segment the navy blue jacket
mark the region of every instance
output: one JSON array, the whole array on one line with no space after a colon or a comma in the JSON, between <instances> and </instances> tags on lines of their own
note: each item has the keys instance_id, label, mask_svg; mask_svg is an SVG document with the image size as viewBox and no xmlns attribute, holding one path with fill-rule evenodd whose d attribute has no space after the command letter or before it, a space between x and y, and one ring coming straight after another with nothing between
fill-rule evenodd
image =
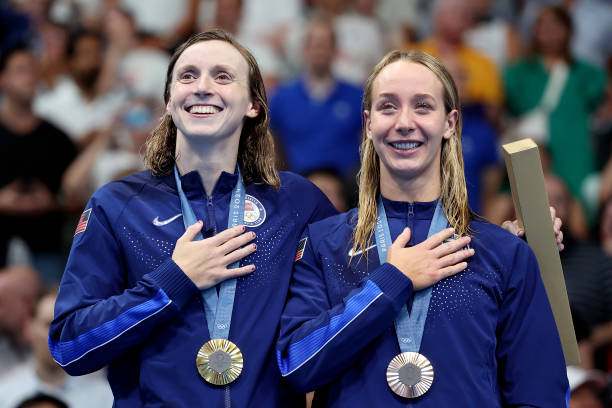
<instances>
[{"instance_id":1,"label":"navy blue jacket","mask_svg":"<svg viewBox=\"0 0 612 408\"><path fill-rule=\"evenodd\" d=\"M61 285L50 330L49 346L55 360L72 376L87 373L108 365L108 378L118 407L160 406L185 407L205 406L222 407L227 396L224 388L208 384L199 375L195 362L198 349L210 339L202 300L198 289L171 259L176 240L185 232L174 176L153 177L150 172L142 172L105 186L93 195L86 207L89 218L83 231L76 234ZM243 260L243 264L255 263L256 271L238 279L229 338L241 348L245 362L241 376L229 387L231 407L282 407L300 403L305 398L289 389L279 374L273 353L281 313L285 301L298 239L307 224L335 213L330 203L316 187L299 176L281 172L281 187L279 191L263 184L246 185L246 226L257 233L258 250ZM181 177L183 188L198 219L204 220L203 235L210 236L216 228L219 232L227 228L228 206L237 177L226 173L222 174L211 196L206 196L198 174L193 172Z\"/></svg>"},{"instance_id":2,"label":"navy blue jacket","mask_svg":"<svg viewBox=\"0 0 612 408\"><path fill-rule=\"evenodd\" d=\"M385 372L389 363L400 351L393 322L401 306L411 302L413 288L410 279L389 263L380 264L375 244L367 250L368 261L357 253L349 265L349 255L352 250L351 235L356 224L356 209L310 225L305 233L306 243L302 258L295 263L289 296L281 321L281 331L277 345L277 360L282 373L296 389L304 392L316 389L314 406L347 407L503 407L565 407L568 384L561 345L534 254L525 242L498 227L480 220L472 221L474 256L469 259L467 270L434 284L420 350L431 362L435 371L433 385L424 396L411 400L396 396L387 385ZM384 200L393 241L407 225L412 231L410 246L425 240L436 203L407 203Z\"/></svg>"}]
</instances>

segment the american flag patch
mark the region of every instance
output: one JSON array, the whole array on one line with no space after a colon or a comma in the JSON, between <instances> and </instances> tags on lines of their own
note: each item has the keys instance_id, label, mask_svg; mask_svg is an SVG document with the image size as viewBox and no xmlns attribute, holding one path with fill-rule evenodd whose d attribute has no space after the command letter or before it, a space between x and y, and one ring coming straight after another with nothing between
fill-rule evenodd
<instances>
[{"instance_id":1,"label":"american flag patch","mask_svg":"<svg viewBox=\"0 0 612 408\"><path fill-rule=\"evenodd\" d=\"M89 220L92 209L90 208L91 209L86 209L82 214L80 218L74 234L76 236L77 234L85 231Z\"/></svg>"},{"instance_id":2,"label":"american flag patch","mask_svg":"<svg viewBox=\"0 0 612 408\"><path fill-rule=\"evenodd\" d=\"M306 236L299 241L297 251L294 260L294 262L296 262L303 257L304 251L306 244L308 238Z\"/></svg>"}]
</instances>

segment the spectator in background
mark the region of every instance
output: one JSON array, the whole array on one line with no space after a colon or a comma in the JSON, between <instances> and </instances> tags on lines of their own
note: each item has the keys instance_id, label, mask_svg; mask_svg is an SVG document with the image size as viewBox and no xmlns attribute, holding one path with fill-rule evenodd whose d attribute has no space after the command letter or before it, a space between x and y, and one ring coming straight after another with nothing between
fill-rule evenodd
<instances>
[{"instance_id":1,"label":"spectator in background","mask_svg":"<svg viewBox=\"0 0 612 408\"><path fill-rule=\"evenodd\" d=\"M271 115L271 126L285 155L288 169L303 174L316 169L325 168L332 168L344 177L349 176L359 164L358 140L361 123L361 89L336 78L331 69L333 60L336 54L336 39L333 27L328 21L318 19L310 21L303 46L305 69L303 74L287 83L281 84L271 99L270 107Z\"/></svg>"},{"instance_id":2,"label":"spectator in background","mask_svg":"<svg viewBox=\"0 0 612 408\"><path fill-rule=\"evenodd\" d=\"M547 148L551 156L552 171L563 179L569 187L572 195L580 198L584 205L583 182L595 169L591 138L588 126L589 116L598 106L604 91L605 79L603 72L573 57L569 48L572 36L572 22L570 17L562 7L548 7L543 10L534 26L529 55L506 69L504 79L507 98L507 108L510 114L520 117L530 113L536 109L544 109L547 113L545 137L541 141ZM550 80L555 72L555 78L560 78L563 72L566 72L564 85L559 79L557 87L563 86L555 107L541 107L545 89L552 86Z\"/></svg>"},{"instance_id":3,"label":"spectator in background","mask_svg":"<svg viewBox=\"0 0 612 408\"><path fill-rule=\"evenodd\" d=\"M365 82L369 73L386 52L384 37L380 24L375 12L378 0L353 0L352 9L342 14L335 19L334 26L336 32L338 45L337 44L338 54L334 66L334 73L339 77L360 86Z\"/></svg>"},{"instance_id":4,"label":"spectator in background","mask_svg":"<svg viewBox=\"0 0 612 408\"><path fill-rule=\"evenodd\" d=\"M76 156L76 149L68 137L60 130L34 113L32 107L38 76L36 60L26 47L18 46L4 53L0 59L0 90L2 97L0 104L0 226L0 267L5 264L11 238L17 236L23 239L32 253L34 265L46 282L58 281L63 270L64 259L61 254L61 237L62 215L58 197L64 172Z\"/></svg>"},{"instance_id":5,"label":"spectator in background","mask_svg":"<svg viewBox=\"0 0 612 408\"><path fill-rule=\"evenodd\" d=\"M571 16L575 28L572 40L571 47L573 54L582 59L600 68L604 68L609 59L612 58L612 20L612 4L607 0L563 0Z\"/></svg>"},{"instance_id":6,"label":"spectator in background","mask_svg":"<svg viewBox=\"0 0 612 408\"><path fill-rule=\"evenodd\" d=\"M17 265L0 269L0 366L2 370L0 374L0 379L4 378L9 371L16 366L26 361L30 352L26 329L33 315L41 284L36 271L29 266L21 265Z\"/></svg>"},{"instance_id":7,"label":"spectator in background","mask_svg":"<svg viewBox=\"0 0 612 408\"><path fill-rule=\"evenodd\" d=\"M487 205L497 193L503 176L503 169L499 155L496 131L487 119L483 105L476 103L464 103L462 107L462 149L469 206L476 213L482 215L490 221L500 223L505 219L503 214L492 214ZM452 60L445 65L456 83L460 99L464 97L466 90L467 76L461 65Z\"/></svg>"},{"instance_id":8,"label":"spectator in background","mask_svg":"<svg viewBox=\"0 0 612 408\"><path fill-rule=\"evenodd\" d=\"M36 97L34 108L36 113L66 132L76 144L82 148L94 140L100 129L108 124L123 101L123 96L121 92L116 91L101 93L99 81L104 59L103 37L100 33L93 31L81 31L71 36L67 52L70 75L61 79L54 88Z\"/></svg>"},{"instance_id":9,"label":"spectator in background","mask_svg":"<svg viewBox=\"0 0 612 408\"><path fill-rule=\"evenodd\" d=\"M32 358L22 365L13 369L0 384L0 408L13 408L21 401L30 396L40 393L48 394L66 402L71 407L108 408L113 404L113 398L110 388L104 378L98 373L76 377L70 377L64 371L52 358L47 342L50 324L52 320L57 291L55 288L41 296L36 305L34 316L25 326L26 337L32 351Z\"/></svg>"},{"instance_id":10,"label":"spectator in background","mask_svg":"<svg viewBox=\"0 0 612 408\"><path fill-rule=\"evenodd\" d=\"M514 27L507 21L501 18L494 16L492 12L492 0L472 0L473 14L474 12L473 24L464 34L464 39L467 44L480 52L496 64L497 69L504 68L507 63L516 59L521 56L522 46L520 36Z\"/></svg>"},{"instance_id":11,"label":"spectator in background","mask_svg":"<svg viewBox=\"0 0 612 408\"><path fill-rule=\"evenodd\" d=\"M433 12L434 24L434 30L433 35L422 42L413 45L418 48L438 58L445 64L456 64L465 72L465 90L462 104L480 104L487 109L487 116L495 123L499 115L503 98L502 87L498 71L494 63L477 51L466 44L463 37L466 31L472 24L474 18L472 4L469 0L439 0Z\"/></svg>"},{"instance_id":12,"label":"spectator in background","mask_svg":"<svg viewBox=\"0 0 612 408\"><path fill-rule=\"evenodd\" d=\"M570 386L569 408L605 408L598 394L606 387L606 380L604 375L600 372L592 370L588 371L579 367L571 366L567 366L567 373Z\"/></svg>"},{"instance_id":13,"label":"spectator in background","mask_svg":"<svg viewBox=\"0 0 612 408\"><path fill-rule=\"evenodd\" d=\"M319 188L327 197L339 213L348 210L348 208L345 187L345 183L339 173L334 170L328 169L317 169L319 170L314 170L305 175L305 177Z\"/></svg>"},{"instance_id":14,"label":"spectator in background","mask_svg":"<svg viewBox=\"0 0 612 408\"><path fill-rule=\"evenodd\" d=\"M601 247L608 257L612 258L612 195L610 195L603 203L601 207L601 214L599 226L599 238Z\"/></svg>"},{"instance_id":15,"label":"spectator in background","mask_svg":"<svg viewBox=\"0 0 612 408\"><path fill-rule=\"evenodd\" d=\"M164 86L163 80L169 60L168 52L159 48L157 41L146 34L137 32L137 27L131 14L119 7L108 7L105 12L103 31L107 44L105 48L104 60L97 83L98 91L102 93L112 92L116 88L126 89L129 95L136 95L158 99L160 104Z\"/></svg>"},{"instance_id":16,"label":"spectator in background","mask_svg":"<svg viewBox=\"0 0 612 408\"><path fill-rule=\"evenodd\" d=\"M39 393L35 395L26 399L17 405L16 408L70 408L63 401L57 398L44 394Z\"/></svg>"},{"instance_id":17,"label":"spectator in background","mask_svg":"<svg viewBox=\"0 0 612 408\"><path fill-rule=\"evenodd\" d=\"M612 342L612 259L608 258L598 246L586 240L577 239L567 227L567 222L562 227L565 248L560 254L568 296L573 316L584 325L584 336L578 336L579 347L581 358L581 366L586 369L605 368L606 363L604 358L597 359L599 351L604 351ZM550 205L556 208L558 217L562 219L568 219L571 211L572 197L561 179L549 173L545 177L547 191Z\"/></svg>"}]
</instances>

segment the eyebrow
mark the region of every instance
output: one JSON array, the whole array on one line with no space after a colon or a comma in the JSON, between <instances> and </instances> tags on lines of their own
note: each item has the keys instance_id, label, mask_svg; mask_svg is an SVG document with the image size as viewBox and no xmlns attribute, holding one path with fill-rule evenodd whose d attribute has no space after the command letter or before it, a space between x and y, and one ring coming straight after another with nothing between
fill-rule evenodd
<instances>
[{"instance_id":1,"label":"eyebrow","mask_svg":"<svg viewBox=\"0 0 612 408\"><path fill-rule=\"evenodd\" d=\"M217 64L211 67L211 72L225 71L230 73L235 74L236 70L230 66L229 65L221 64ZM192 64L187 64L189 65L180 66L176 68L176 72L183 72L192 70L197 71L201 70L196 66Z\"/></svg>"}]
</instances>

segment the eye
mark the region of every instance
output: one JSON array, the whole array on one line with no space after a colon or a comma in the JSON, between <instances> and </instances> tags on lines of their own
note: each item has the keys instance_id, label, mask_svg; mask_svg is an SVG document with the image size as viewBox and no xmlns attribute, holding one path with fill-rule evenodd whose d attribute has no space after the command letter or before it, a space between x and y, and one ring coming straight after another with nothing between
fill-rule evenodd
<instances>
[{"instance_id":1,"label":"eye","mask_svg":"<svg viewBox=\"0 0 612 408\"><path fill-rule=\"evenodd\" d=\"M185 71L187 72L180 73L178 79L179 81L184 82L189 82L195 79L196 79L196 75L193 72L189 71Z\"/></svg>"},{"instance_id":2,"label":"eye","mask_svg":"<svg viewBox=\"0 0 612 408\"><path fill-rule=\"evenodd\" d=\"M378 110L384 112L391 112L395 110L397 108L396 107L393 103L386 101L387 102L383 102L378 105Z\"/></svg>"},{"instance_id":3,"label":"eye","mask_svg":"<svg viewBox=\"0 0 612 408\"><path fill-rule=\"evenodd\" d=\"M431 105L425 102L418 102L415 106L416 111L420 113L426 113L431 110Z\"/></svg>"},{"instance_id":4,"label":"eye","mask_svg":"<svg viewBox=\"0 0 612 408\"><path fill-rule=\"evenodd\" d=\"M215 80L220 83L228 83L232 81L233 79L233 77L229 74L225 72L220 72L215 76Z\"/></svg>"}]
</instances>

